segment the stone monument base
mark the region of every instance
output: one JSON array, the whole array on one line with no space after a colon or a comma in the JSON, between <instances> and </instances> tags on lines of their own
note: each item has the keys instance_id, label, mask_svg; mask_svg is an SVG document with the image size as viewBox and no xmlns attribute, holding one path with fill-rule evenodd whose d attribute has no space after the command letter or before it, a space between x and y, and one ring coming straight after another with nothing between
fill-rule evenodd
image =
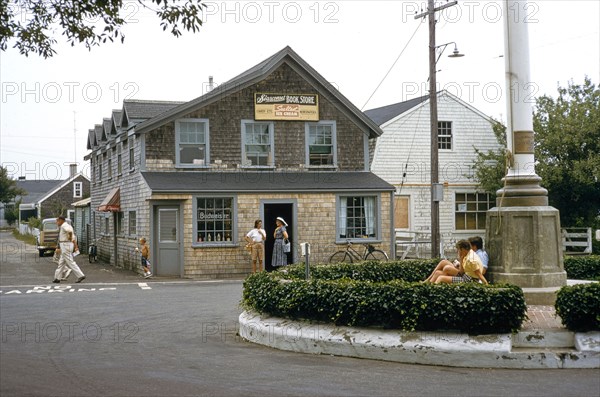
<instances>
[{"instance_id":1,"label":"stone monument base","mask_svg":"<svg viewBox=\"0 0 600 397\"><path fill-rule=\"evenodd\" d=\"M495 283L508 283L517 285L523 288L541 288L560 287L566 285L566 275L563 264L562 240L560 227L559 210L549 206L512 206L514 207L492 208L487 212L486 229L486 249L489 255L490 263L486 277Z\"/></svg>"}]
</instances>

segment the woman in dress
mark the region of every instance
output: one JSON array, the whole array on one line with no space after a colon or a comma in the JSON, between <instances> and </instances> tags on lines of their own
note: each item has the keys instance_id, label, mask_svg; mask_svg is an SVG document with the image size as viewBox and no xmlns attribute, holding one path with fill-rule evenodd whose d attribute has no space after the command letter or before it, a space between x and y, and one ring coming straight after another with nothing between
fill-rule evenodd
<instances>
[{"instance_id":1,"label":"woman in dress","mask_svg":"<svg viewBox=\"0 0 600 397\"><path fill-rule=\"evenodd\" d=\"M275 239L273 252L272 259L272 267L278 267L287 265L287 255L284 251L283 247L284 243L284 239L288 239L288 234L286 230L287 223L285 221L282 217L276 217L276 224L277 226L274 232L274 239Z\"/></svg>"}]
</instances>

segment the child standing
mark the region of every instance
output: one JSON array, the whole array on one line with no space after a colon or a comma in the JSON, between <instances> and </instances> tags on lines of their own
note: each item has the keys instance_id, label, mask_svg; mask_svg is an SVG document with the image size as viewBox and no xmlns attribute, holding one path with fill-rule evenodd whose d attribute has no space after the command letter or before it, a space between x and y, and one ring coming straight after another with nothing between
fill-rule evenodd
<instances>
[{"instance_id":1,"label":"child standing","mask_svg":"<svg viewBox=\"0 0 600 397\"><path fill-rule=\"evenodd\" d=\"M144 270L144 278L149 278L153 275L152 274L150 270L151 263L150 265L149 259L150 253L148 245L146 243L146 239L142 237L139 241L140 245L141 245L141 264ZM140 253L140 250L136 246L135 250Z\"/></svg>"}]
</instances>

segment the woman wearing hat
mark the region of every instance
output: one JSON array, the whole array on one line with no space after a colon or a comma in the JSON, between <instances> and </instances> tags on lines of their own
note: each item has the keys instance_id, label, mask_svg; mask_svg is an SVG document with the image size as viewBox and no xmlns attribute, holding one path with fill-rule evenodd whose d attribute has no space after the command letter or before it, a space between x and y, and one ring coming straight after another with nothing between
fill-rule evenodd
<instances>
[{"instance_id":1,"label":"woman wearing hat","mask_svg":"<svg viewBox=\"0 0 600 397\"><path fill-rule=\"evenodd\" d=\"M288 234L286 230L287 223L285 221L282 217L276 217L276 224L277 226L274 232L274 239L275 239L273 252L272 259L272 267L278 267L287 265L287 256L283 249L284 243L284 239L288 239Z\"/></svg>"}]
</instances>

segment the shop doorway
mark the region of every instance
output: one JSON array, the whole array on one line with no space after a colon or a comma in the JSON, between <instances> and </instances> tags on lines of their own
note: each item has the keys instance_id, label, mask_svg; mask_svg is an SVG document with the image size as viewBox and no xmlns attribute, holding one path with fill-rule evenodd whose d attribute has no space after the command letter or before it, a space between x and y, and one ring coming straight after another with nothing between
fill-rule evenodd
<instances>
[{"instance_id":1,"label":"shop doorway","mask_svg":"<svg viewBox=\"0 0 600 397\"><path fill-rule=\"evenodd\" d=\"M273 237L276 226L275 221L277 217L282 217L288 225L286 229L290 240L292 243L292 252L288 254L288 264L294 263L296 259L294 250L295 240L295 202L263 202L261 211L263 222L263 226L266 232L267 236L265 243L265 254L264 263L266 271L271 271L275 269L271 265L274 243L274 239Z\"/></svg>"}]
</instances>

